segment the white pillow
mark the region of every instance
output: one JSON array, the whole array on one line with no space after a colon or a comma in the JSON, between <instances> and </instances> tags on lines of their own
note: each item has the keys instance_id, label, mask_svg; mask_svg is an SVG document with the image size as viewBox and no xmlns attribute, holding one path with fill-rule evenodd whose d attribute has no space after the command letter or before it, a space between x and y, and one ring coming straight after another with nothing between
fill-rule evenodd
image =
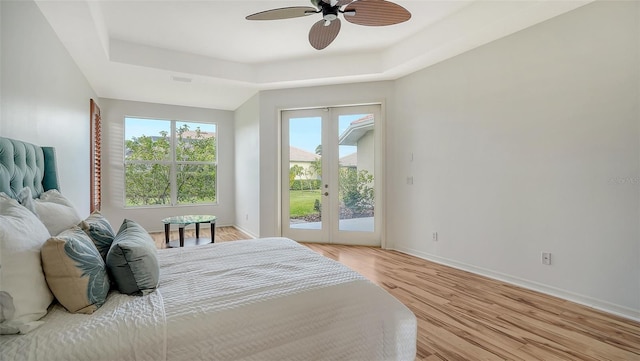
<instances>
[{"instance_id":1,"label":"white pillow","mask_svg":"<svg viewBox=\"0 0 640 361\"><path fill-rule=\"evenodd\" d=\"M0 296L0 314L4 319L0 324L0 334L26 333L43 323L39 320L47 313L47 309L53 300L53 296L46 283L41 264L40 249L50 236L46 228L32 212L4 194L0 192Z\"/></svg>"},{"instance_id":2,"label":"white pillow","mask_svg":"<svg viewBox=\"0 0 640 361\"><path fill-rule=\"evenodd\" d=\"M32 193L30 188L28 187L24 187L17 195L17 201L32 212L37 216L39 216L38 215L35 208L35 202L32 196Z\"/></svg>"},{"instance_id":3,"label":"white pillow","mask_svg":"<svg viewBox=\"0 0 640 361\"><path fill-rule=\"evenodd\" d=\"M79 224L82 220L75 209L72 203L67 199L57 190L50 190L41 194L39 198L34 200L36 213L41 222L45 225L51 236L55 236L68 229Z\"/></svg>"}]
</instances>

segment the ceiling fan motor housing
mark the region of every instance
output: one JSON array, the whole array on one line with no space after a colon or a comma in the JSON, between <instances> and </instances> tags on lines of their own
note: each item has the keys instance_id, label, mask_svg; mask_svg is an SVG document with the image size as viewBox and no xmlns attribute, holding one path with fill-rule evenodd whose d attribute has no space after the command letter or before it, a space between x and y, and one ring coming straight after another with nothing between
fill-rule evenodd
<instances>
[{"instance_id":1,"label":"ceiling fan motor housing","mask_svg":"<svg viewBox=\"0 0 640 361\"><path fill-rule=\"evenodd\" d=\"M322 2L322 7L323 19L330 22L331 21L335 20L338 18L339 6L332 6L326 3Z\"/></svg>"}]
</instances>

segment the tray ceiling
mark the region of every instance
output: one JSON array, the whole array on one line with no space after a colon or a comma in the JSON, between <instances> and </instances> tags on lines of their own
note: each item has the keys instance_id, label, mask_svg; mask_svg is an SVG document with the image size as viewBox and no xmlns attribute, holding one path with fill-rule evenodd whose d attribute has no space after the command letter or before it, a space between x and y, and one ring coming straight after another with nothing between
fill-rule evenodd
<instances>
[{"instance_id":1,"label":"tray ceiling","mask_svg":"<svg viewBox=\"0 0 640 361\"><path fill-rule=\"evenodd\" d=\"M316 50L308 44L308 31L321 15L274 21L246 21L245 16L259 11L280 7L310 5L305 1L131 1L113 0L91 1L36 1L42 12L96 92L99 97L234 110L259 90L395 79L576 8L591 1L482 1L478 0L460 1L395 0L413 14L408 22L386 27L367 27L344 22L339 37L325 50Z\"/></svg>"}]
</instances>

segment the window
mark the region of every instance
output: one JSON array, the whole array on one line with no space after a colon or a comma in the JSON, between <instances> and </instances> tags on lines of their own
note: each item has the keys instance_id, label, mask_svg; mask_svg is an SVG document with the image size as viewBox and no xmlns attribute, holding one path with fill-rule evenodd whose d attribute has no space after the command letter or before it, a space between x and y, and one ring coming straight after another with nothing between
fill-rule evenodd
<instances>
[{"instance_id":1,"label":"window","mask_svg":"<svg viewBox=\"0 0 640 361\"><path fill-rule=\"evenodd\" d=\"M197 204L211 204L217 202L216 182L217 176L217 124L125 117L125 207L190 205Z\"/></svg>"}]
</instances>

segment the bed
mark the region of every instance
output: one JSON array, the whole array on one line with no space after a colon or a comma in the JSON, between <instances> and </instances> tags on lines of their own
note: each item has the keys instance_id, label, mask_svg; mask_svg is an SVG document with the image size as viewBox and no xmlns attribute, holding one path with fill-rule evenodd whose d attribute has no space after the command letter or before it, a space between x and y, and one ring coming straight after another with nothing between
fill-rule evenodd
<instances>
[{"instance_id":1,"label":"bed","mask_svg":"<svg viewBox=\"0 0 640 361\"><path fill-rule=\"evenodd\" d=\"M290 239L275 237L157 251L160 272L157 290L142 296L130 296L111 289L104 304L90 315L71 313L54 300L40 326L23 335L3 335L0 339L0 360L326 360L414 360L416 350L416 318L406 307L385 291L343 265L320 255ZM54 151L26 143L35 155L34 171L18 172L29 177L47 179L47 183L34 183L34 196L56 186ZM7 147L23 147L25 142L0 138L0 179L8 169L28 163L15 157L6 157ZM32 182L11 186L0 180L0 190L17 198L16 189Z\"/></svg>"}]
</instances>

